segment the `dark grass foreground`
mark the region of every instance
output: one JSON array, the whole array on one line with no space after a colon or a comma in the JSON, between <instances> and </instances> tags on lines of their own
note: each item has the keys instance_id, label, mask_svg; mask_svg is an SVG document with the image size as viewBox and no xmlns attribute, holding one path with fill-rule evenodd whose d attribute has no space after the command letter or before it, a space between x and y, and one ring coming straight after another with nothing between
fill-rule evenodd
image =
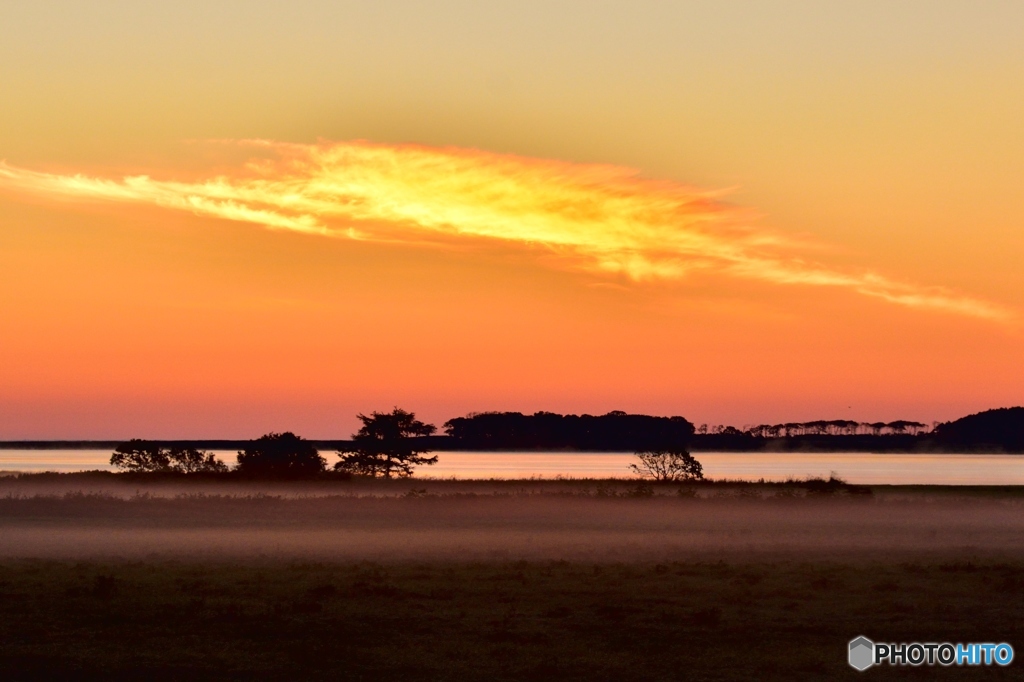
<instances>
[{"instance_id":1,"label":"dark grass foreground","mask_svg":"<svg viewBox=\"0 0 1024 682\"><path fill-rule=\"evenodd\" d=\"M874 668L861 674L846 666L846 642L861 633L877 641L1008 641L1024 656L1024 563L937 558L906 563L817 561L600 564L559 562L338 564L252 561L246 563L6 561L0 564L0 671L6 680L140 679L145 680L253 679L410 680L596 680L995 679L1020 679L1021 659L1006 668Z\"/></svg>"}]
</instances>

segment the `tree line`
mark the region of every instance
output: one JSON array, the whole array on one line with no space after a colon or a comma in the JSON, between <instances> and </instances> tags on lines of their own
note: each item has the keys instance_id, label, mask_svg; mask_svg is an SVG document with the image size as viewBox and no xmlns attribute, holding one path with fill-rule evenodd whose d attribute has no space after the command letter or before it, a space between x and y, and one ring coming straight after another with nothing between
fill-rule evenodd
<instances>
[{"instance_id":1,"label":"tree line","mask_svg":"<svg viewBox=\"0 0 1024 682\"><path fill-rule=\"evenodd\" d=\"M821 420L808 422L758 425L740 429L730 426L697 426L694 448L703 449L724 447L749 450L763 448L771 450L787 444L771 442L787 439L796 447L838 447L879 448L894 446L903 450L946 452L999 452L1024 453L1024 406L987 410L947 422L933 422L931 426L915 421L900 420L889 422L860 422L848 420Z\"/></svg>"},{"instance_id":2,"label":"tree line","mask_svg":"<svg viewBox=\"0 0 1024 682\"><path fill-rule=\"evenodd\" d=\"M701 435L743 435L759 438L786 438L802 436L843 436L866 435L874 436L891 435L920 435L930 432L936 424L930 426L921 422L901 420L889 422L862 422L847 420L817 420L808 422L797 422L748 426L741 429L731 426L701 424L695 432Z\"/></svg>"},{"instance_id":3,"label":"tree line","mask_svg":"<svg viewBox=\"0 0 1024 682\"><path fill-rule=\"evenodd\" d=\"M568 415L541 412L528 416L517 413L486 413L450 420L444 425L449 435L485 445L498 441L515 443L520 447L553 447L589 444L596 448L613 444L628 445L637 452L638 462L630 467L638 475L660 481L700 480L703 476L701 466L684 447L693 432L693 424L680 417L654 417L614 412L599 417ZM144 473L194 474L236 474L243 477L274 478L297 478L318 476L327 472L327 462L313 443L290 432L265 434L237 452L236 466L232 469L209 452L187 447L164 447L158 443L136 439L117 445L109 463L122 471ZM436 427L416 419L414 414L396 407L389 413L376 412L356 415L363 424L348 446L339 449L332 469L343 474L386 478L411 476L416 466L436 464L438 457L426 455L430 450L423 439L436 433Z\"/></svg>"},{"instance_id":4,"label":"tree line","mask_svg":"<svg viewBox=\"0 0 1024 682\"><path fill-rule=\"evenodd\" d=\"M631 414L621 411L613 411L603 415L565 415L541 411L528 416L518 412L494 412L474 413L445 422L444 429L449 438L461 449L570 449L601 451L629 451L685 448L694 433L694 424L680 416L665 417Z\"/></svg>"},{"instance_id":5,"label":"tree line","mask_svg":"<svg viewBox=\"0 0 1024 682\"><path fill-rule=\"evenodd\" d=\"M149 441L136 439L117 445L109 463L122 471L133 472L185 474L218 474L233 473L242 477L267 478L296 478L316 476L328 472L328 462L311 442L290 432L265 434L237 452L236 465L231 468L211 453L193 448L168 448ZM437 428L416 419L413 413L396 408L391 413L374 412L369 415L357 414L363 425L347 446L336 451L339 459L331 468L339 474L389 478L411 476L415 466L436 464L438 458L425 455L429 451L418 438L432 435Z\"/></svg>"},{"instance_id":6,"label":"tree line","mask_svg":"<svg viewBox=\"0 0 1024 682\"><path fill-rule=\"evenodd\" d=\"M528 416L518 412L474 413L445 422L446 437L435 437L436 427L418 420L413 413L395 407L392 411L357 415L363 426L335 451L339 459L330 467L313 443L291 433L268 433L239 449L234 468L217 459L212 453L192 447L168 447L149 441L136 439L117 445L109 463L121 471L187 474L233 474L252 477L289 477L318 475L330 471L340 474L390 478L411 476L415 467L434 464L438 458L427 454L439 445L463 450L566 449L600 451L674 453L686 452L694 435L703 440L693 442L696 448L712 446L751 449L770 439L910 436L918 446L948 451L993 451L1024 452L1024 407L993 409L929 428L923 423L904 420L874 423L839 420L762 425L738 429L731 426L697 427L682 417L659 417L614 411L600 416L538 412Z\"/></svg>"}]
</instances>

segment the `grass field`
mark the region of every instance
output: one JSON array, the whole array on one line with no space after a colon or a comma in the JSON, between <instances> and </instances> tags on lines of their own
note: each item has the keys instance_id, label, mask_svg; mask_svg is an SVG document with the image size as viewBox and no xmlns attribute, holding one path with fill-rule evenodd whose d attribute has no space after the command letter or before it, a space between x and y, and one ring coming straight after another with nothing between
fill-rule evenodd
<instances>
[{"instance_id":1,"label":"grass field","mask_svg":"<svg viewBox=\"0 0 1024 682\"><path fill-rule=\"evenodd\" d=\"M877 641L1023 641L1024 567L1021 563L951 562L694 562L593 564L573 562L460 563L156 562L64 562L19 560L0 564L0 665L6 679L111 679L594 680L772 680L856 678L844 659L847 640L864 632ZM880 679L912 677L1019 679L1015 664L1005 669L875 668L864 674Z\"/></svg>"},{"instance_id":2,"label":"grass field","mask_svg":"<svg viewBox=\"0 0 1024 682\"><path fill-rule=\"evenodd\" d=\"M28 487L0 489L0 586L0 669L3 679L696 680L890 679L1018 679L1019 661L1006 668L875 668L859 674L846 664L846 642L862 633L875 641L1004 641L1024 647L1024 521L1019 490L894 489L818 494L776 486L703 487L696 497L668 488L638 491L634 483L564 485L524 482L495 490L483 484L432 485L401 481L381 488L318 489L207 491L200 494L82 490L44 493Z\"/></svg>"}]
</instances>

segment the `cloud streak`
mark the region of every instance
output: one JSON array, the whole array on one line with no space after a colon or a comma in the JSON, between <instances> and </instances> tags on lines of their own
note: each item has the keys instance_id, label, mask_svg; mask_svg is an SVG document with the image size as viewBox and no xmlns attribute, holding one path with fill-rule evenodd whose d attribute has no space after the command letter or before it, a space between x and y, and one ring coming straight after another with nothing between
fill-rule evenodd
<instances>
[{"instance_id":1,"label":"cloud streak","mask_svg":"<svg viewBox=\"0 0 1024 682\"><path fill-rule=\"evenodd\" d=\"M299 145L260 141L240 142L275 153L273 160L254 161L232 173L190 183L135 175L118 179L37 172L0 163L0 188L57 197L136 203L308 234L364 240L457 243L473 238L529 246L549 251L565 267L635 280L678 280L696 271L780 284L841 288L903 306L1004 321L1014 318L1015 312L990 302L942 289L901 282L870 272L850 272L803 260L796 244L776 234L750 227L750 215L721 201L718 195L678 183L642 178L636 170L608 165L588 165L496 154L475 150L357 142Z\"/></svg>"}]
</instances>

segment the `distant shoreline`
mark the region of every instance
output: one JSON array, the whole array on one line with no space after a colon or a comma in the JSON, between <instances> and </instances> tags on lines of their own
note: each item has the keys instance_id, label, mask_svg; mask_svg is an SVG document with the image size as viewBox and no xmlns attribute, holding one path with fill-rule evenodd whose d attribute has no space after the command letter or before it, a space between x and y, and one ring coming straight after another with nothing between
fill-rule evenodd
<instances>
[{"instance_id":1,"label":"distant shoreline","mask_svg":"<svg viewBox=\"0 0 1024 682\"><path fill-rule=\"evenodd\" d=\"M983 445L971 446L941 442L929 434L917 435L806 435L786 437L766 438L720 434L696 434L690 440L688 450L695 452L796 453L932 454L1024 454L1022 450ZM448 436L432 436L420 439L426 448L436 451L512 452L545 451L572 452L632 452L632 449L612 448L608 449L590 448L585 449L558 447L483 447L463 444ZM22 440L0 441L0 450L111 450L126 440ZM242 450L253 441L245 439L182 439L178 440L157 440L151 441L165 447L188 447L206 450ZM351 445L351 440L313 440L314 446L323 451L332 451Z\"/></svg>"},{"instance_id":2,"label":"distant shoreline","mask_svg":"<svg viewBox=\"0 0 1024 682\"><path fill-rule=\"evenodd\" d=\"M516 412L484 412L451 419L444 423L444 435L419 435L409 439L419 451L506 452L623 452L682 449L698 452L789 453L963 454L1024 454L1024 407L990 409L946 423L936 423L930 431L924 423L905 421L867 423L841 420L750 426L741 430L731 426L696 427L682 416L662 417L614 411L604 415L562 415L545 411L527 415ZM0 450L112 450L128 440L41 440L23 439L0 441ZM254 442L250 439L145 439L151 446L205 450L245 450ZM313 446L322 451L352 449L352 439L307 439ZM424 429L404 435L435 432L434 426L423 425Z\"/></svg>"}]
</instances>

